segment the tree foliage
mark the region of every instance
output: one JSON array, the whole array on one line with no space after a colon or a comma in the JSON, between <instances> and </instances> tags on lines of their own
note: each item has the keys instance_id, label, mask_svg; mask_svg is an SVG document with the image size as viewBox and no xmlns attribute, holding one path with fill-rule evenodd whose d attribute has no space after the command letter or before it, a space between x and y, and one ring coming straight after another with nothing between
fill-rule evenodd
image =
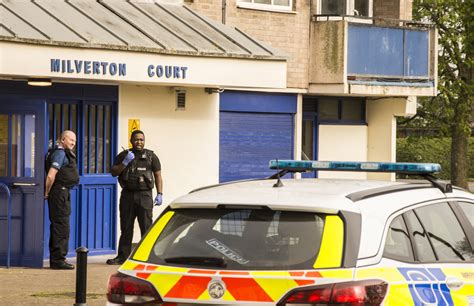
<instances>
[{"instance_id":1,"label":"tree foliage","mask_svg":"<svg viewBox=\"0 0 474 306\"><path fill-rule=\"evenodd\" d=\"M421 107L414 124L435 126L444 134L451 137L451 179L455 185L467 187L468 168L469 164L468 155L468 138L471 132L471 125L473 114L473 100L474 86L473 82L474 52L474 1L460 0L413 0L413 16L415 20L430 22L438 29L438 46L439 50L438 63L438 93L437 97L419 99Z\"/></svg>"},{"instance_id":2,"label":"tree foliage","mask_svg":"<svg viewBox=\"0 0 474 306\"><path fill-rule=\"evenodd\" d=\"M404 162L412 162L431 163L435 162L441 164L441 172L436 175L442 179L450 179L451 176L450 171L451 167L450 166L451 161L450 157L451 153L451 138L445 137L407 137L405 138L398 138L396 147L397 151L397 161ZM469 137L469 149L468 153L470 165L470 170L469 177L474 178L474 137ZM406 175L398 175L399 177L408 178Z\"/></svg>"}]
</instances>

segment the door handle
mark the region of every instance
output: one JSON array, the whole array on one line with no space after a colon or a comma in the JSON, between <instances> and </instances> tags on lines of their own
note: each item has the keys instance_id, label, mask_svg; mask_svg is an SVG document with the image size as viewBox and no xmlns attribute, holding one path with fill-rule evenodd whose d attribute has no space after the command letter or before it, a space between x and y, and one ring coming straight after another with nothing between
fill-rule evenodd
<instances>
[{"instance_id":1,"label":"door handle","mask_svg":"<svg viewBox=\"0 0 474 306\"><path fill-rule=\"evenodd\" d=\"M446 280L447 287L452 290L457 290L461 288L464 284L464 282L456 277L448 277Z\"/></svg>"},{"instance_id":2,"label":"door handle","mask_svg":"<svg viewBox=\"0 0 474 306\"><path fill-rule=\"evenodd\" d=\"M13 184L12 182L12 186L15 188L16 187L32 187L37 186L40 184L34 183L26 183L18 182L14 182Z\"/></svg>"}]
</instances>

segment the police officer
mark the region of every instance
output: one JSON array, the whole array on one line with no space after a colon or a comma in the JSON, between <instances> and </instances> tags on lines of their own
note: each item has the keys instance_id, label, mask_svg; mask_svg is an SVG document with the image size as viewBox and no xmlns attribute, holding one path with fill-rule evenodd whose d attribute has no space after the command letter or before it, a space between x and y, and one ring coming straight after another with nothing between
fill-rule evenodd
<instances>
[{"instance_id":1,"label":"police officer","mask_svg":"<svg viewBox=\"0 0 474 306\"><path fill-rule=\"evenodd\" d=\"M66 261L70 232L70 223L69 221L71 213L70 194L70 189L79 183L79 176L77 168L76 157L73 151L76 144L76 134L70 130L66 130L61 134L58 146L49 152L46 162L46 169L47 173L45 185L45 197L48 201L50 223L50 238L49 242L50 258L50 269L74 269L74 266Z\"/></svg>"},{"instance_id":2,"label":"police officer","mask_svg":"<svg viewBox=\"0 0 474 306\"><path fill-rule=\"evenodd\" d=\"M125 150L116 156L111 172L113 176L118 176L122 189L119 206L121 235L119 240L118 253L116 257L112 259L108 259L106 263L111 265L116 264L122 264L131 253L134 225L135 219L137 217L142 237L152 224L152 212L153 204L158 205L162 204L162 193L163 183L161 175L161 165L159 159L153 151L144 148L145 142L145 138L144 133L140 130L134 130L131 135L132 150ZM152 188L156 186L157 195L153 201Z\"/></svg>"}]
</instances>

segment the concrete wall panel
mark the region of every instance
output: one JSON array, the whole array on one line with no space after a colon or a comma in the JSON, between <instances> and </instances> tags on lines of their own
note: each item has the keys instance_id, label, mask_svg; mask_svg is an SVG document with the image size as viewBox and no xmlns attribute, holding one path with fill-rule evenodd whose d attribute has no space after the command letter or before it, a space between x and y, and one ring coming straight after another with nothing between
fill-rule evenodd
<instances>
[{"instance_id":1,"label":"concrete wall panel","mask_svg":"<svg viewBox=\"0 0 474 306\"><path fill-rule=\"evenodd\" d=\"M343 161L367 161L367 126L363 125L319 125L318 156L318 160L324 161L328 160ZM367 175L366 173L345 172L323 172L319 171L319 178L343 178L366 179Z\"/></svg>"},{"instance_id":2,"label":"concrete wall panel","mask_svg":"<svg viewBox=\"0 0 474 306\"><path fill-rule=\"evenodd\" d=\"M169 87L157 86L121 85L119 93L118 151L121 151L120 145L126 147L128 143L128 119L140 119L140 128L145 132L145 147L156 152L162 164L162 174L164 182L163 194L164 204L154 209L154 220L158 216L167 203L193 189L218 182L219 158L219 136L218 132L219 120L218 94L206 94L202 88L186 88L186 110L176 110L175 91ZM134 241L138 241L140 237L138 225L136 223Z\"/></svg>"}]
</instances>

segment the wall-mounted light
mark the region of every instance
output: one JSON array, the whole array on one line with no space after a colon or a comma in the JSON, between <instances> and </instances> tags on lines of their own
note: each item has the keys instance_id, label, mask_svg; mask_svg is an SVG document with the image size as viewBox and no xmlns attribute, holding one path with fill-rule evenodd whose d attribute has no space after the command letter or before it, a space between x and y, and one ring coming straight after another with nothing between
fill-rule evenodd
<instances>
[{"instance_id":1,"label":"wall-mounted light","mask_svg":"<svg viewBox=\"0 0 474 306\"><path fill-rule=\"evenodd\" d=\"M45 78L31 78L26 82L31 86L51 86L52 84L52 83L51 79Z\"/></svg>"},{"instance_id":2,"label":"wall-mounted light","mask_svg":"<svg viewBox=\"0 0 474 306\"><path fill-rule=\"evenodd\" d=\"M204 91L209 94L216 93L221 93L225 90L222 88L214 88L206 87L205 86Z\"/></svg>"}]
</instances>

